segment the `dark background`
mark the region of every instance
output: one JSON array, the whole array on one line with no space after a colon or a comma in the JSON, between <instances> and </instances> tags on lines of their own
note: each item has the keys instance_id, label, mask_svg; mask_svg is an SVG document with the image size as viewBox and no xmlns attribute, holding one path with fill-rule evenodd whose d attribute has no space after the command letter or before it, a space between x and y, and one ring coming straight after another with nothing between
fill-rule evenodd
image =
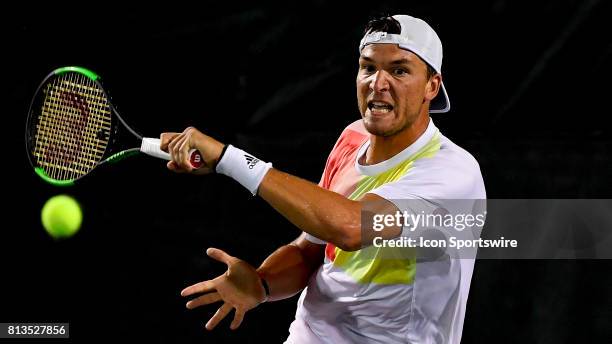
<instances>
[{"instance_id":1,"label":"dark background","mask_svg":"<svg viewBox=\"0 0 612 344\"><path fill-rule=\"evenodd\" d=\"M230 331L227 319L212 333L202 328L217 306L187 312L179 292L185 286L223 273L224 266L205 257L204 249L213 245L257 265L277 247L295 238L300 232L264 203L224 176L195 177L171 174L157 159L137 157L110 168L100 168L76 186L60 190L45 184L31 171L22 140L29 101L42 77L58 66L81 65L100 74L121 114L138 132L151 136L192 125L223 141L230 142L292 174L317 182L331 147L344 126L358 118L354 81L362 28L370 17L382 12L411 14L426 19L444 41L444 80L452 102L451 113L432 116L445 135L472 153L481 165L489 198L611 198L612 192L611 130L608 126L612 41L609 22L612 12L606 1L494 1L485 2L391 1L332 3L311 0L284 4L228 1L190 6L176 2L157 5L58 3L43 8L33 3L2 10L3 105L5 161L3 221L0 232L0 322L70 322L72 342L123 340L155 343L220 343L283 342L295 310L296 298L264 305L248 313L240 330ZM463 343L599 343L612 341L612 264L607 260L553 261L503 261L481 260L476 263L464 328ZM49 196L67 192L81 201L85 220L79 233L69 240L53 241L40 225L40 209Z\"/></svg>"}]
</instances>

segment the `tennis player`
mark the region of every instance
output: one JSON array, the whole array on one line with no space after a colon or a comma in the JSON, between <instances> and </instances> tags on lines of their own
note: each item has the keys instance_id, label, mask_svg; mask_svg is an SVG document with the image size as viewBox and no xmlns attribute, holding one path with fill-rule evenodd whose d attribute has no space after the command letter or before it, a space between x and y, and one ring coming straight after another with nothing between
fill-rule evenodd
<instances>
[{"instance_id":1,"label":"tennis player","mask_svg":"<svg viewBox=\"0 0 612 344\"><path fill-rule=\"evenodd\" d=\"M205 326L211 330L234 309L234 317L230 327L235 330L242 322L246 312L264 302L284 299L301 292L294 320L290 327L287 343L460 343L461 334L474 260L445 258L421 262L414 258L392 259L377 259L380 249L365 241L361 226L362 209L367 202L379 202L382 212L411 211L396 200L486 199L485 188L478 163L469 153L446 138L433 123L429 113L450 111L450 103L441 76L442 44L436 32L424 21L407 15L377 18L369 22L359 46L359 67L356 79L358 106L362 117L344 129L328 157L321 181L318 185L272 168L272 164L259 159L237 147L226 145L191 127L180 133L163 133L161 147L173 156L167 167L176 172L204 174L214 172L227 175L267 202L303 232L295 241L277 249L257 268L218 249L208 248L208 256L228 265L226 274L189 286L181 292L183 296L200 295L186 303L189 309L217 302L224 303ZM193 171L187 154L192 148L201 151L208 168ZM399 235L404 228L391 226L386 234L389 238Z\"/></svg>"}]
</instances>

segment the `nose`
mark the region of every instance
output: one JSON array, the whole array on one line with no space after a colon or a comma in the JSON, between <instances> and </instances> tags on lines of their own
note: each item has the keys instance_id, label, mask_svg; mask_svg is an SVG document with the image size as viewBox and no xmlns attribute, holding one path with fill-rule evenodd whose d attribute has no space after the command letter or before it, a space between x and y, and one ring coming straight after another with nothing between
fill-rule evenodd
<instances>
[{"instance_id":1,"label":"nose","mask_svg":"<svg viewBox=\"0 0 612 344\"><path fill-rule=\"evenodd\" d=\"M383 70L380 70L371 76L372 79L370 83L370 89L378 93L388 91L389 87L388 77L387 73Z\"/></svg>"}]
</instances>

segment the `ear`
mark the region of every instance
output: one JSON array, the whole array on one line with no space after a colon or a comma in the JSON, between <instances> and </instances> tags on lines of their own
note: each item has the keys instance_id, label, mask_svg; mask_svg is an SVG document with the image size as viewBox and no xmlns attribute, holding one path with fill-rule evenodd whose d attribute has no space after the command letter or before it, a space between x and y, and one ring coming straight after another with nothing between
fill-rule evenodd
<instances>
[{"instance_id":1,"label":"ear","mask_svg":"<svg viewBox=\"0 0 612 344\"><path fill-rule=\"evenodd\" d=\"M439 91L441 83L442 83L442 77L440 74L436 74L430 78L427 82L426 90L424 98L424 100L429 101L430 101L435 98Z\"/></svg>"}]
</instances>

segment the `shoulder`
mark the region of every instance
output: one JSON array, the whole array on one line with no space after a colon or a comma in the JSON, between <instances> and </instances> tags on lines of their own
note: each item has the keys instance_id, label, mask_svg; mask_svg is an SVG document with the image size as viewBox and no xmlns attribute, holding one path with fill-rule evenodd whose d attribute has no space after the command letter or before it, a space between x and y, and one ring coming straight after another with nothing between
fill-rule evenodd
<instances>
[{"instance_id":1,"label":"shoulder","mask_svg":"<svg viewBox=\"0 0 612 344\"><path fill-rule=\"evenodd\" d=\"M345 127L328 156L322 178L319 184L322 188L330 189L332 182L341 170L347 171L350 167L359 148L364 142L368 140L369 136L363 125L362 120L358 120Z\"/></svg>"},{"instance_id":2,"label":"shoulder","mask_svg":"<svg viewBox=\"0 0 612 344\"><path fill-rule=\"evenodd\" d=\"M440 148L438 153L432 159L431 163L453 170L457 173L462 173L476 175L480 175L480 166L478 162L472 154L449 139L447 137L440 133Z\"/></svg>"},{"instance_id":3,"label":"shoulder","mask_svg":"<svg viewBox=\"0 0 612 344\"><path fill-rule=\"evenodd\" d=\"M411 199L416 198L433 200L456 199L485 199L486 195L484 183L478 162L471 154L438 132L440 142L439 147L434 153L415 160L410 169L398 180L383 185L374 192L387 199Z\"/></svg>"},{"instance_id":4,"label":"shoulder","mask_svg":"<svg viewBox=\"0 0 612 344\"><path fill-rule=\"evenodd\" d=\"M359 146L369 138L369 134L365 128L361 119L355 121L344 128L337 142L336 146L338 146L338 143L342 143L343 145L354 146Z\"/></svg>"},{"instance_id":5,"label":"shoulder","mask_svg":"<svg viewBox=\"0 0 612 344\"><path fill-rule=\"evenodd\" d=\"M412 177L415 182L422 181L425 185L438 187L429 187L430 198L434 198L459 199L486 198L484 183L479 163L472 154L449 139L440 133L440 147L438 152L429 159L421 159L415 163L415 167L412 172Z\"/></svg>"},{"instance_id":6,"label":"shoulder","mask_svg":"<svg viewBox=\"0 0 612 344\"><path fill-rule=\"evenodd\" d=\"M357 151L362 144L368 140L369 134L366 130L361 119L346 126L340 135L331 152L329 158L331 160L337 160L345 158L349 155Z\"/></svg>"}]
</instances>

